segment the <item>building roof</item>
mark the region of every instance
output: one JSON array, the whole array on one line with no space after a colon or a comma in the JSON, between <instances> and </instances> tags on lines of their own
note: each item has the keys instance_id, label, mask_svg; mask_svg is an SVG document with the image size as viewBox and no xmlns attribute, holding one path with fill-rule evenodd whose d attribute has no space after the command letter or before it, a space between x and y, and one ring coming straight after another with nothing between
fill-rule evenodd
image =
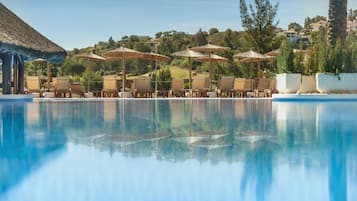
<instances>
[{"instance_id":1,"label":"building roof","mask_svg":"<svg viewBox=\"0 0 357 201\"><path fill-rule=\"evenodd\" d=\"M26 57L26 59L30 59L43 58L47 60L56 61L60 61L64 60L66 56L66 52L64 49L48 39L30 26L8 9L0 2L0 52L8 52L17 53Z\"/></svg>"}]
</instances>

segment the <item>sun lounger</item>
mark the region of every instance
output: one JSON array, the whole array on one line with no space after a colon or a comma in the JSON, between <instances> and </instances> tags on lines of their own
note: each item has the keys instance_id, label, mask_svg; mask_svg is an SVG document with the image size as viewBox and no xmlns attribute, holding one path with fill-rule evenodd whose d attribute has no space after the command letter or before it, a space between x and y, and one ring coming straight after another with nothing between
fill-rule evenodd
<instances>
[{"instance_id":1,"label":"sun lounger","mask_svg":"<svg viewBox=\"0 0 357 201\"><path fill-rule=\"evenodd\" d=\"M270 80L266 78L262 78L264 79L259 79L257 88L254 91L254 97L258 98L259 97L265 97L265 90L270 89Z\"/></svg>"},{"instance_id":2,"label":"sun lounger","mask_svg":"<svg viewBox=\"0 0 357 201\"><path fill-rule=\"evenodd\" d=\"M272 97L273 92L274 93L278 93L278 91L276 89L276 79L272 79L270 83L269 89L265 89L264 92L264 96L267 97Z\"/></svg>"},{"instance_id":3,"label":"sun lounger","mask_svg":"<svg viewBox=\"0 0 357 201\"><path fill-rule=\"evenodd\" d=\"M207 97L207 93L209 90L209 80L208 78L200 77L196 77L192 79L192 84L191 95L197 97Z\"/></svg>"},{"instance_id":4,"label":"sun lounger","mask_svg":"<svg viewBox=\"0 0 357 201\"><path fill-rule=\"evenodd\" d=\"M26 79L26 84L27 88L26 93L31 94L37 93L39 94L38 97L41 97L41 91L40 82L40 78L37 76L27 76Z\"/></svg>"},{"instance_id":5,"label":"sun lounger","mask_svg":"<svg viewBox=\"0 0 357 201\"><path fill-rule=\"evenodd\" d=\"M253 91L253 80L249 79L240 78L236 78L234 82L233 91L233 92L232 96L235 97L238 95L238 97L247 97L247 95L248 93Z\"/></svg>"},{"instance_id":6,"label":"sun lounger","mask_svg":"<svg viewBox=\"0 0 357 201\"><path fill-rule=\"evenodd\" d=\"M184 79L173 79L171 85L171 89L169 93L171 97L176 96L180 97L184 97L185 95L184 83Z\"/></svg>"},{"instance_id":7,"label":"sun lounger","mask_svg":"<svg viewBox=\"0 0 357 201\"><path fill-rule=\"evenodd\" d=\"M228 97L230 97L232 93L234 82L234 77L230 76L223 76L225 77L221 77L221 79L219 81L217 91L216 89L218 97L222 97L222 94L224 94Z\"/></svg>"},{"instance_id":8,"label":"sun lounger","mask_svg":"<svg viewBox=\"0 0 357 201\"><path fill-rule=\"evenodd\" d=\"M149 77L141 77L134 80L133 95L135 98L140 97L144 97L146 98L151 97L152 99L152 95L151 78Z\"/></svg>"},{"instance_id":9,"label":"sun lounger","mask_svg":"<svg viewBox=\"0 0 357 201\"><path fill-rule=\"evenodd\" d=\"M119 95L118 86L116 76L104 76L103 79L103 88L101 92L101 97L118 97Z\"/></svg>"},{"instance_id":10,"label":"sun lounger","mask_svg":"<svg viewBox=\"0 0 357 201\"><path fill-rule=\"evenodd\" d=\"M72 97L71 86L69 77L58 77L53 80L54 85L55 95L57 97L62 97L62 94L64 98L66 98L68 93L70 98Z\"/></svg>"},{"instance_id":11,"label":"sun lounger","mask_svg":"<svg viewBox=\"0 0 357 201\"><path fill-rule=\"evenodd\" d=\"M84 88L80 85L82 84L77 83L73 83L72 85L71 83L71 89L72 95L74 94L78 94L81 98L85 97L83 89Z\"/></svg>"}]
</instances>

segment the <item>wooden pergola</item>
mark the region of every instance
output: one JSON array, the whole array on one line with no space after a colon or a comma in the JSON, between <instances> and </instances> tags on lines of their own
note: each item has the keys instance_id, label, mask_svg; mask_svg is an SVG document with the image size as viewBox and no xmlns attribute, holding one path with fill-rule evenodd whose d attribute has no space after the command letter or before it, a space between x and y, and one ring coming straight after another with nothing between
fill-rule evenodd
<instances>
[{"instance_id":1,"label":"wooden pergola","mask_svg":"<svg viewBox=\"0 0 357 201\"><path fill-rule=\"evenodd\" d=\"M61 62L65 59L67 55L65 50L39 33L8 9L0 2L0 59L2 63L2 84L3 94L11 94L11 87L13 87L13 94L24 94L24 62L30 60L41 58L51 62Z\"/></svg>"}]
</instances>

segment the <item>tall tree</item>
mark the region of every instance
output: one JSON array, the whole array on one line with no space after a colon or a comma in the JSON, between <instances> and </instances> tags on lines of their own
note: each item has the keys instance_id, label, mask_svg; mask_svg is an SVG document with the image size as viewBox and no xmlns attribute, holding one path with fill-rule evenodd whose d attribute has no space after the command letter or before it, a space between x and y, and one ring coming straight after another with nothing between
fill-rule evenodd
<instances>
[{"instance_id":1,"label":"tall tree","mask_svg":"<svg viewBox=\"0 0 357 201\"><path fill-rule=\"evenodd\" d=\"M108 47L111 48L115 47L115 42L113 38L114 37L110 37L108 40Z\"/></svg>"},{"instance_id":2,"label":"tall tree","mask_svg":"<svg viewBox=\"0 0 357 201\"><path fill-rule=\"evenodd\" d=\"M299 32L303 30L303 27L299 24L295 22L293 22L289 24L288 27L289 30L293 30L297 32Z\"/></svg>"},{"instance_id":3,"label":"tall tree","mask_svg":"<svg viewBox=\"0 0 357 201\"><path fill-rule=\"evenodd\" d=\"M207 44L207 36L208 36L207 32L203 32L202 29L198 29L200 30L194 35L194 44L195 46L199 46Z\"/></svg>"},{"instance_id":4,"label":"tall tree","mask_svg":"<svg viewBox=\"0 0 357 201\"><path fill-rule=\"evenodd\" d=\"M283 41L280 48L280 52L278 56L277 57L277 64L278 72L281 73L296 73L295 70L294 61L293 44L287 39Z\"/></svg>"},{"instance_id":5,"label":"tall tree","mask_svg":"<svg viewBox=\"0 0 357 201\"><path fill-rule=\"evenodd\" d=\"M272 50L272 42L275 34L274 30L278 23L274 21L277 14L279 5L278 3L274 5L268 0L255 0L255 7L251 4L248 11L248 8L245 0L240 0L240 12L242 23L243 28L247 31L248 37L249 40L252 44L260 53L264 53Z\"/></svg>"},{"instance_id":6,"label":"tall tree","mask_svg":"<svg viewBox=\"0 0 357 201\"><path fill-rule=\"evenodd\" d=\"M329 0L329 31L328 38L330 45L335 46L336 43L339 38L343 44L344 43L346 39L347 35L347 0Z\"/></svg>"}]
</instances>

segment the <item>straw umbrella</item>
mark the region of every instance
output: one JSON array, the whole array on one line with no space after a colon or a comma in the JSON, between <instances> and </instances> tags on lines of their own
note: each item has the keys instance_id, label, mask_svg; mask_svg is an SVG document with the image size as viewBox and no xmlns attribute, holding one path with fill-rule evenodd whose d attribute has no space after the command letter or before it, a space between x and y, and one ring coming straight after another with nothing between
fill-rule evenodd
<instances>
[{"instance_id":1,"label":"straw umbrella","mask_svg":"<svg viewBox=\"0 0 357 201\"><path fill-rule=\"evenodd\" d=\"M253 59L262 61L264 60L268 60L271 58L267 56L253 51L251 50L247 52L245 52L239 53L234 55L234 58L243 59Z\"/></svg>"},{"instance_id":2,"label":"straw umbrella","mask_svg":"<svg viewBox=\"0 0 357 201\"><path fill-rule=\"evenodd\" d=\"M268 61L274 58L271 56L267 56L263 54L258 53L251 50L247 52L238 53L234 55L234 58L240 59L240 62L243 63L250 63L259 62L259 63L264 61ZM260 64L259 67L260 69Z\"/></svg>"},{"instance_id":3,"label":"straw umbrella","mask_svg":"<svg viewBox=\"0 0 357 201\"><path fill-rule=\"evenodd\" d=\"M267 56L277 57L280 53L280 49L276 49L278 50L274 50L265 54ZM307 51L309 50L294 49L293 50L294 54L305 53L309 52Z\"/></svg>"},{"instance_id":4,"label":"straw umbrella","mask_svg":"<svg viewBox=\"0 0 357 201\"><path fill-rule=\"evenodd\" d=\"M110 60L111 59L121 59L122 61L122 92L125 92L126 74L125 64L125 60L130 59L136 59L141 58L143 57L143 53L130 49L126 48L122 46L122 47L116 49L108 52L104 54L104 57Z\"/></svg>"},{"instance_id":5,"label":"straw umbrella","mask_svg":"<svg viewBox=\"0 0 357 201\"><path fill-rule=\"evenodd\" d=\"M212 54L214 55L208 56L208 55L203 57L197 58L196 61L203 62L227 62L228 60L227 58L216 55Z\"/></svg>"},{"instance_id":6,"label":"straw umbrella","mask_svg":"<svg viewBox=\"0 0 357 201\"><path fill-rule=\"evenodd\" d=\"M143 55L143 59L153 61L155 61L155 68L154 70L156 79L155 80L155 93L157 90L158 83L157 76L157 63L160 62L165 62L169 60L170 58L164 55L159 54L155 53L144 53Z\"/></svg>"},{"instance_id":7,"label":"straw umbrella","mask_svg":"<svg viewBox=\"0 0 357 201\"><path fill-rule=\"evenodd\" d=\"M93 62L97 62L106 61L106 59L105 58L95 54L96 53L92 52L90 53L78 55L74 56L77 58L83 59ZM91 80L89 75L88 77L87 86L87 92L90 92L90 84ZM90 73L91 69L92 71L92 67L90 64L88 69Z\"/></svg>"},{"instance_id":8,"label":"straw umbrella","mask_svg":"<svg viewBox=\"0 0 357 201\"><path fill-rule=\"evenodd\" d=\"M189 87L191 90L192 73L192 58L197 58L204 57L205 55L201 53L188 49L187 49L183 51L176 52L170 55L177 57L187 57L189 60Z\"/></svg>"},{"instance_id":9,"label":"straw umbrella","mask_svg":"<svg viewBox=\"0 0 357 201\"><path fill-rule=\"evenodd\" d=\"M41 58L31 61L33 63L37 63L37 64L41 63L45 63L47 66L47 88L49 91L50 85L50 81L52 76L51 73L51 66L50 62L47 61L47 60ZM37 75L37 67L36 69L36 77Z\"/></svg>"},{"instance_id":10,"label":"straw umbrella","mask_svg":"<svg viewBox=\"0 0 357 201\"><path fill-rule=\"evenodd\" d=\"M216 63L220 63L221 61L221 63L229 61L227 60L229 59L213 54L209 56L200 57L202 58L197 58L196 61L203 62Z\"/></svg>"},{"instance_id":11,"label":"straw umbrella","mask_svg":"<svg viewBox=\"0 0 357 201\"><path fill-rule=\"evenodd\" d=\"M226 47L214 45L209 43L203 46L202 46L191 48L192 50L200 52L208 53L208 57L211 57L213 53L229 51L231 49L228 47ZM210 65L209 65L210 83L210 90L212 90L212 80L213 76L212 71L212 62L215 60L209 60Z\"/></svg>"}]
</instances>

